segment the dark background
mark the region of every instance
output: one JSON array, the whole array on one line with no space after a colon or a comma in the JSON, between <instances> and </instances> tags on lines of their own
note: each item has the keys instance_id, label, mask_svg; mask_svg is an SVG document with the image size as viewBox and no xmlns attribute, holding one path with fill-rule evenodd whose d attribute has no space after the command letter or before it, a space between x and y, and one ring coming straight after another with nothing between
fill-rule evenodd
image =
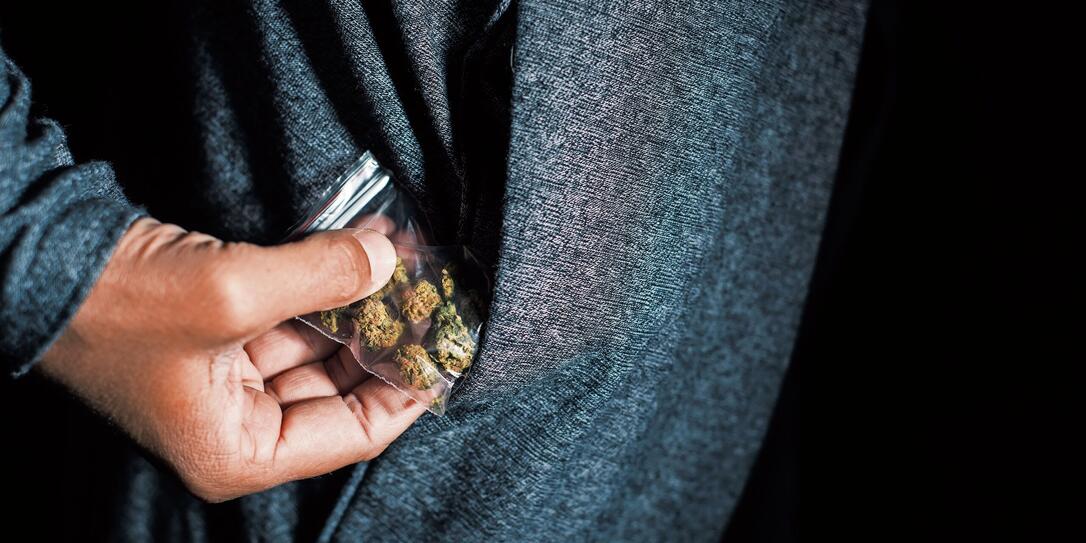
<instances>
[{"instance_id":1,"label":"dark background","mask_svg":"<svg viewBox=\"0 0 1086 543\"><path fill-rule=\"evenodd\" d=\"M1067 529L1085 510L1080 486L1082 450L1073 446L1083 433L1082 382L1068 371L1086 360L1065 350L1081 336L1082 239L1076 227L1084 206L1073 190L1083 181L1076 162L1082 147L1077 103L1085 95L1073 81L1081 70L1075 14L1030 5L983 2L876 2L872 4L850 120L826 230L794 357L764 446L724 540L729 541L795 541L815 538L876 540L1077 539ZM66 126L77 156L111 156L109 130L132 130L102 117L102 103L180 103L170 82L180 75L154 51L129 49L85 20L120 20L134 8L155 16L171 16L167 3L113 4L72 3L72 16L54 20L30 2L1 2L0 25L4 45L35 82L36 101ZM104 531L97 488L117 481L115 458L125 437L88 442L86 428L106 424L34 373L19 383L0 380L4 425L4 531L33 528L41 540L53 535L89 540ZM136 85L104 85L92 59L104 50L147 67ZM88 49L46 55L26 44L49 45L32 37L53 32L75 33ZM22 407L46 395L50 412L27 414ZM170 134L153 134L146 141L171 142Z\"/></svg>"},{"instance_id":2,"label":"dark background","mask_svg":"<svg viewBox=\"0 0 1086 543\"><path fill-rule=\"evenodd\" d=\"M1086 359L1068 348L1080 344L1083 240L1077 227L1085 209L1078 195L1082 86L1071 82L1083 65L1077 14L1025 2L873 2L849 124L827 226L792 365L763 449L725 541L792 541L815 538L884 541L1083 540L1082 449L1074 444L1084 436L1083 381L1072 374Z\"/></svg>"}]
</instances>

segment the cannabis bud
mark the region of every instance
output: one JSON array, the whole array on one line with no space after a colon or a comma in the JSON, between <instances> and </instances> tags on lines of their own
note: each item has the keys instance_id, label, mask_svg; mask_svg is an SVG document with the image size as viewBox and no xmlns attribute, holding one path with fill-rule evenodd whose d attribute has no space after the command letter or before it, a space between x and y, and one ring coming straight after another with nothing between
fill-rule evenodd
<instances>
[{"instance_id":1,"label":"cannabis bud","mask_svg":"<svg viewBox=\"0 0 1086 543\"><path fill-rule=\"evenodd\" d=\"M450 300L452 298L454 290L454 284L448 267L442 269L441 274L441 279L442 293L446 300Z\"/></svg>"},{"instance_id":2,"label":"cannabis bud","mask_svg":"<svg viewBox=\"0 0 1086 543\"><path fill-rule=\"evenodd\" d=\"M380 289L367 298L381 300L393 291L399 284L407 284L409 280L402 258L397 257L394 272L388 282Z\"/></svg>"},{"instance_id":3,"label":"cannabis bud","mask_svg":"<svg viewBox=\"0 0 1086 543\"><path fill-rule=\"evenodd\" d=\"M418 322L428 317L441 301L440 297L435 286L427 280L420 280L413 289L405 289L403 293L402 312L403 316L408 320L412 322Z\"/></svg>"},{"instance_id":4,"label":"cannabis bud","mask_svg":"<svg viewBox=\"0 0 1086 543\"><path fill-rule=\"evenodd\" d=\"M370 295L347 306L303 315L298 318L345 347L360 366L426 406L436 414L443 414L454 383L470 366L479 349L478 343L483 323L479 311L486 307L481 302L489 287L485 270L467 247L460 245L426 245L427 240L436 238L413 198L399 187L392 174L378 162L371 152L367 152L329 185L328 198L314 204L311 212L290 235L289 239L296 239L312 233L355 225L381 224L388 227L398 256L390 278Z\"/></svg>"},{"instance_id":5,"label":"cannabis bud","mask_svg":"<svg viewBox=\"0 0 1086 543\"><path fill-rule=\"evenodd\" d=\"M471 364L475 352L476 344L469 331L458 314L454 303L450 300L441 304L435 313L435 321L431 329L431 340L435 350L437 362L450 372L463 373Z\"/></svg>"},{"instance_id":6,"label":"cannabis bud","mask_svg":"<svg viewBox=\"0 0 1086 543\"><path fill-rule=\"evenodd\" d=\"M343 307L320 312L320 319L322 324L332 333L337 333L339 329L339 320L346 312L348 308Z\"/></svg>"},{"instance_id":7,"label":"cannabis bud","mask_svg":"<svg viewBox=\"0 0 1086 543\"><path fill-rule=\"evenodd\" d=\"M431 357L421 345L415 344L406 344L397 349L392 360L397 364L404 384L419 390L426 390L431 388L441 377Z\"/></svg>"},{"instance_id":8,"label":"cannabis bud","mask_svg":"<svg viewBox=\"0 0 1086 543\"><path fill-rule=\"evenodd\" d=\"M394 346L399 338L403 330L403 324L399 321L391 318L386 305L379 299L367 298L361 302L358 314L355 319L359 332L362 345L370 350L378 350Z\"/></svg>"}]
</instances>

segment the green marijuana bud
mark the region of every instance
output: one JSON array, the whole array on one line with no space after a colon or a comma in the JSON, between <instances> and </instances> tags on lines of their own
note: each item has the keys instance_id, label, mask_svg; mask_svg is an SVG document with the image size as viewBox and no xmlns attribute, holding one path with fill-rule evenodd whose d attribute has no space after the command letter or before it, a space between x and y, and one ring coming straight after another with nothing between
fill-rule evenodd
<instances>
[{"instance_id":1,"label":"green marijuana bud","mask_svg":"<svg viewBox=\"0 0 1086 543\"><path fill-rule=\"evenodd\" d=\"M370 299L381 300L393 291L398 285L408 283L408 276L405 267L401 258L397 256L394 272L388 282L380 289L368 297Z\"/></svg>"},{"instance_id":2,"label":"green marijuana bud","mask_svg":"<svg viewBox=\"0 0 1086 543\"><path fill-rule=\"evenodd\" d=\"M454 283L450 275L449 268L447 267L442 269L441 274L442 295L448 300L452 297L454 289Z\"/></svg>"},{"instance_id":3,"label":"green marijuana bud","mask_svg":"<svg viewBox=\"0 0 1086 543\"><path fill-rule=\"evenodd\" d=\"M332 333L337 333L339 329L339 320L349 308L346 307L342 307L320 312L320 320L323 326L327 328Z\"/></svg>"},{"instance_id":4,"label":"green marijuana bud","mask_svg":"<svg viewBox=\"0 0 1086 543\"><path fill-rule=\"evenodd\" d=\"M440 375L430 356L422 346L417 344L407 344L399 347L393 356L393 360L399 368L402 379L405 384L419 390L428 390L440 379Z\"/></svg>"},{"instance_id":5,"label":"green marijuana bud","mask_svg":"<svg viewBox=\"0 0 1086 543\"><path fill-rule=\"evenodd\" d=\"M406 289L403 293L402 313L405 318L412 322L418 322L428 317L441 300L436 288L433 284L426 280L421 280L415 285L414 289Z\"/></svg>"},{"instance_id":6,"label":"green marijuana bud","mask_svg":"<svg viewBox=\"0 0 1086 543\"><path fill-rule=\"evenodd\" d=\"M391 347L396 344L403 330L403 324L397 320L393 320L388 313L387 306L378 299L368 298L362 301L358 314L355 318L359 331L362 345L370 350L378 350Z\"/></svg>"},{"instance_id":7,"label":"green marijuana bud","mask_svg":"<svg viewBox=\"0 0 1086 543\"><path fill-rule=\"evenodd\" d=\"M440 304L435 313L435 321L430 333L430 340L436 352L436 360L447 370L458 374L465 371L471 364L475 352L476 344L469 331L458 314L455 306L451 300Z\"/></svg>"}]
</instances>

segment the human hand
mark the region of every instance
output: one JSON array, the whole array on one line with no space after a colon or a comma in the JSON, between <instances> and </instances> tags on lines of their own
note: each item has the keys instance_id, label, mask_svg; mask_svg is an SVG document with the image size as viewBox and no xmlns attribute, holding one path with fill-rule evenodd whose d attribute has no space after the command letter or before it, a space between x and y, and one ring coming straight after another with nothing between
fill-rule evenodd
<instances>
[{"instance_id":1,"label":"human hand","mask_svg":"<svg viewBox=\"0 0 1086 543\"><path fill-rule=\"evenodd\" d=\"M395 266L396 251L386 237L374 230L345 230L315 234L300 241L273 247L228 242L142 218L123 236L103 273L61 337L44 356L39 367L114 421L140 443L169 462L192 493L215 503L301 478L316 476L378 455L426 409L361 369L348 350L290 317L345 305L370 294L387 282Z\"/></svg>"}]
</instances>

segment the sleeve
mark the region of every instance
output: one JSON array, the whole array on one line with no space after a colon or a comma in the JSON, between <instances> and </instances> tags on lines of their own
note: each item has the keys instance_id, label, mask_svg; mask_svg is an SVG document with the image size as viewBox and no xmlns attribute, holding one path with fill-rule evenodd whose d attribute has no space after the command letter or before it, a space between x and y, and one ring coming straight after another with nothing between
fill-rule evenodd
<instances>
[{"instance_id":1,"label":"sleeve","mask_svg":"<svg viewBox=\"0 0 1086 543\"><path fill-rule=\"evenodd\" d=\"M133 221L144 213L126 200L108 164L101 162L74 163L59 125L53 120L30 117L30 83L24 75L0 48L0 366L14 378L28 372L60 334L97 279L117 242Z\"/></svg>"}]
</instances>

